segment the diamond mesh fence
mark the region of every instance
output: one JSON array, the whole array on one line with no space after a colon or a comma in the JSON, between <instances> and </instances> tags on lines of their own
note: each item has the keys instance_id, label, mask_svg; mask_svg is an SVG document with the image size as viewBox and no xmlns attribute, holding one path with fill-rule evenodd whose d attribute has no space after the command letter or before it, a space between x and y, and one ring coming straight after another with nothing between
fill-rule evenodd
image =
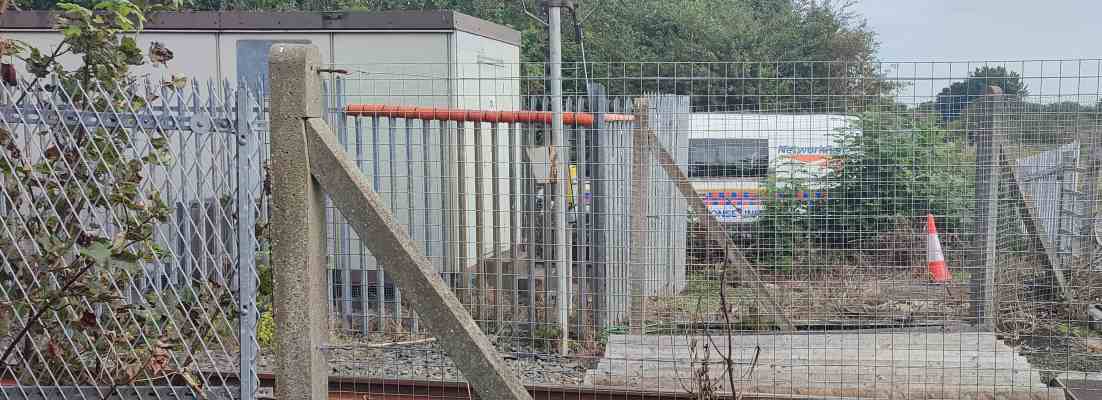
<instances>
[{"instance_id":1,"label":"diamond mesh fence","mask_svg":"<svg viewBox=\"0 0 1102 400\"><path fill-rule=\"evenodd\" d=\"M4 398L158 398L171 397L250 398L255 394L256 312L256 214L258 145L248 126L257 111L256 95L221 82L137 83L127 87L72 86L37 80L4 87L0 93L0 179L4 189L0 201L2 265L0 272L0 348L4 350L0 375Z\"/></svg>"}]
</instances>

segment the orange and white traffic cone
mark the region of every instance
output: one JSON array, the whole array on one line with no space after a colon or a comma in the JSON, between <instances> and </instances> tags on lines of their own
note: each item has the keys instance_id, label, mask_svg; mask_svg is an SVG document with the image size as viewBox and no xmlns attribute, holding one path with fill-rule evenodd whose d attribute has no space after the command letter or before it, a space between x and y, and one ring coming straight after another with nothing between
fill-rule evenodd
<instances>
[{"instance_id":1,"label":"orange and white traffic cone","mask_svg":"<svg viewBox=\"0 0 1102 400\"><path fill-rule=\"evenodd\" d=\"M947 268L935 223L933 215L928 213L927 220L928 242L928 267L934 282L943 283L950 281L951 277Z\"/></svg>"}]
</instances>

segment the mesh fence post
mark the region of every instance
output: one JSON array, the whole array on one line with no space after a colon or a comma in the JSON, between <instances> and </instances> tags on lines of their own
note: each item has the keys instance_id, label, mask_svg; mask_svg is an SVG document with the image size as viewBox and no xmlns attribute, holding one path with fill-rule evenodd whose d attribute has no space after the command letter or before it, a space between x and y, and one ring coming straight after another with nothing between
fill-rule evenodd
<instances>
[{"instance_id":1,"label":"mesh fence post","mask_svg":"<svg viewBox=\"0 0 1102 400\"><path fill-rule=\"evenodd\" d=\"M325 198L320 186L311 176L305 134L305 118L321 118L320 81L318 77L319 50L314 46L286 45L272 46L270 57L271 128L272 238L272 260L275 284L274 311L276 330L276 397L282 399L325 399L327 395L327 362L321 351L323 338L327 335Z\"/></svg>"},{"instance_id":2,"label":"mesh fence post","mask_svg":"<svg viewBox=\"0 0 1102 400\"><path fill-rule=\"evenodd\" d=\"M253 177L257 172L252 165L252 156L255 152L256 138L249 129L249 122L252 118L247 87L240 82L236 94L237 140L236 178L237 186L237 229L239 302L239 339L240 343L239 368L240 395L243 400L254 399L258 388L258 381L256 370L258 346L257 337L257 320L259 315L256 305L258 278L256 267L256 243L254 239L256 220L255 198L250 190L253 186Z\"/></svg>"},{"instance_id":3,"label":"mesh fence post","mask_svg":"<svg viewBox=\"0 0 1102 400\"><path fill-rule=\"evenodd\" d=\"M980 104L980 120L975 132L976 154L976 247L976 262L971 277L971 293L975 324L990 329L992 315L995 310L993 296L997 238L999 174L998 155L1006 136L1005 127L999 120L1004 96L1000 87L988 86Z\"/></svg>"}]
</instances>

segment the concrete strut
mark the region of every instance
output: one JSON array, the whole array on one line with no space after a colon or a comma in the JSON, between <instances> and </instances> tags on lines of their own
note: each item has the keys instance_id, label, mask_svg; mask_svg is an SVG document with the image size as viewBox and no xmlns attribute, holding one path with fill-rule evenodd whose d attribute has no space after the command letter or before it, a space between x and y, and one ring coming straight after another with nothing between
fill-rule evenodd
<instances>
[{"instance_id":1,"label":"concrete strut","mask_svg":"<svg viewBox=\"0 0 1102 400\"><path fill-rule=\"evenodd\" d=\"M436 273L430 261L420 253L417 246L370 187L370 183L345 154L322 119L313 117L305 123L310 170L356 233L364 239L363 243L386 269L399 288L417 301L413 304L423 323L436 338L482 399L531 399L526 389L502 361L498 353L447 285Z\"/></svg>"},{"instance_id":2,"label":"concrete strut","mask_svg":"<svg viewBox=\"0 0 1102 400\"><path fill-rule=\"evenodd\" d=\"M757 272L747 259L741 254L723 226L708 209L701 198L697 195L689 179L679 167L672 154L662 145L653 129L648 126L649 105L646 99L635 99L637 126L633 138L637 145L633 146L633 157L638 157L643 154L653 152L657 162L669 179L673 181L681 194L707 233L708 238L723 246L726 259L729 265L734 267L741 281L749 283L755 292L753 301L765 313L760 317L769 318L780 328L789 332L796 329L787 317L777 300L776 294L765 286ZM640 180L645 181L646 178L637 178L633 175L633 190ZM646 168L633 164L633 174ZM633 203L644 201L633 196ZM645 158L644 165L649 164L649 158ZM633 286L632 299L636 297ZM633 219L637 212L633 210ZM633 303L633 314L636 309Z\"/></svg>"}]
</instances>

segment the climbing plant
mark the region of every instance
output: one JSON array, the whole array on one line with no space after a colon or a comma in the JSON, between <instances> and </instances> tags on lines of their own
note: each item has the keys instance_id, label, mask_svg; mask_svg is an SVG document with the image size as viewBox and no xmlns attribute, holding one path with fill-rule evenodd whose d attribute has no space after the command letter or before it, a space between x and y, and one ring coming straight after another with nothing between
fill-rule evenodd
<instances>
[{"instance_id":1,"label":"climbing plant","mask_svg":"<svg viewBox=\"0 0 1102 400\"><path fill-rule=\"evenodd\" d=\"M210 312L224 307L203 306L225 299L225 290L210 282L200 285L210 290L140 291L138 281L160 275L168 252L154 240L159 225L170 221L171 209L149 182L150 172L173 162L165 132L155 129L135 130L106 124L83 124L45 129L35 141L0 126L0 173L6 210L0 217L7 231L0 233L0 324L1 374L10 374L18 380L40 384L111 386L105 398L118 386L179 375L195 387L200 381L186 369L196 361L191 357L177 358L175 351L195 348L196 343L215 333ZM169 62L172 52L156 42L147 54L137 46L136 35L141 31L146 12L155 10L126 0L103 0L88 6L61 2L57 25L63 40L47 52L20 42L6 41L4 51L24 61L29 80L11 101L27 109L48 108L48 97L80 112L107 112L142 109L153 95L136 93L131 66ZM75 67L66 66L59 60L66 55L80 58ZM46 143L41 148L26 145L33 142Z\"/></svg>"}]
</instances>

